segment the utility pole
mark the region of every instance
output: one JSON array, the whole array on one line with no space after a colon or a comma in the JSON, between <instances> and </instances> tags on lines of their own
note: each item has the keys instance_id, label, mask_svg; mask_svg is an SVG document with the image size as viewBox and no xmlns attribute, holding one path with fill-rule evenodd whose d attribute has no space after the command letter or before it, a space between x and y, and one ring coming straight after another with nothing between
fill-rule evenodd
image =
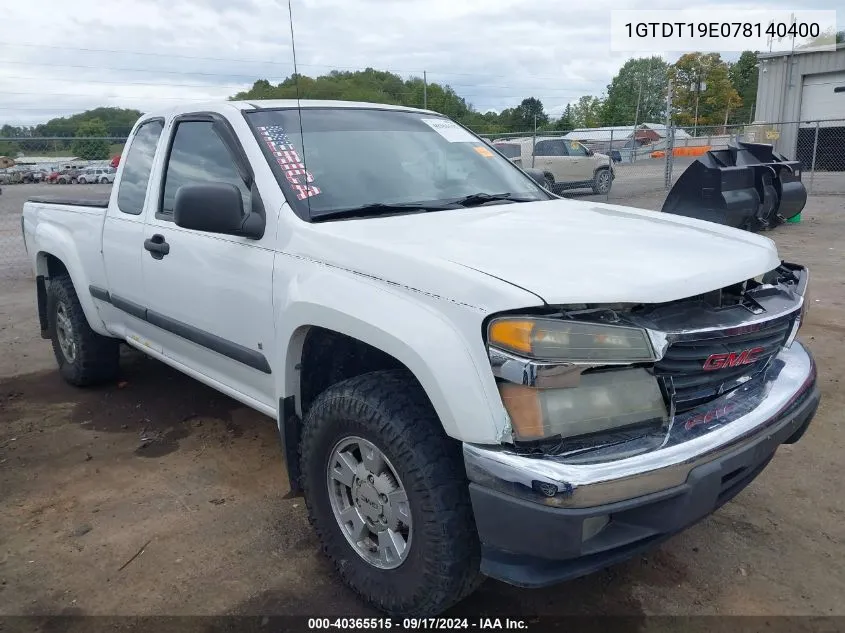
<instances>
[{"instance_id":1,"label":"utility pole","mask_svg":"<svg viewBox=\"0 0 845 633\"><path fill-rule=\"evenodd\" d=\"M672 109L673 87L672 79L670 76L667 87L666 130L665 167L665 188L667 191L671 188L672 180L673 153L674 141L673 143L674 132L672 128Z\"/></svg>"},{"instance_id":2,"label":"utility pole","mask_svg":"<svg viewBox=\"0 0 845 633\"><path fill-rule=\"evenodd\" d=\"M424 72L424 103L424 109L427 109L427 75L425 70Z\"/></svg>"}]
</instances>

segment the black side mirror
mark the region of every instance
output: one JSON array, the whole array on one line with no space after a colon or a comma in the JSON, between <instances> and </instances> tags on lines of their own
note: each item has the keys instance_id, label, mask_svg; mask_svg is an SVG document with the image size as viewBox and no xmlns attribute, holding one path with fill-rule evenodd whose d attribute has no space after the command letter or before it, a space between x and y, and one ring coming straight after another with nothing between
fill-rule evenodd
<instances>
[{"instance_id":1,"label":"black side mirror","mask_svg":"<svg viewBox=\"0 0 845 633\"><path fill-rule=\"evenodd\" d=\"M264 234L264 218L251 217L256 214L246 214L243 207L243 201L240 190L234 184L207 182L205 183L182 185L176 192L174 207L174 221L177 226L200 231L241 236L258 239Z\"/></svg>"},{"instance_id":2,"label":"black side mirror","mask_svg":"<svg viewBox=\"0 0 845 633\"><path fill-rule=\"evenodd\" d=\"M593 156L594 154L593 150L585 147L587 156Z\"/></svg>"},{"instance_id":3,"label":"black side mirror","mask_svg":"<svg viewBox=\"0 0 845 633\"><path fill-rule=\"evenodd\" d=\"M529 175L536 183L545 188L546 186L546 181L544 172L542 170L530 168L524 169L525 173Z\"/></svg>"}]
</instances>

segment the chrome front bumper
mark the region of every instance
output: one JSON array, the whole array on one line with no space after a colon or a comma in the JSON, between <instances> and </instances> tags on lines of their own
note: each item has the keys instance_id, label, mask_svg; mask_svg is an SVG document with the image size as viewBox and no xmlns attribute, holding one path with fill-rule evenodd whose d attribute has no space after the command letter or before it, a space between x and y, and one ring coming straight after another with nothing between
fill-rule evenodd
<instances>
[{"instance_id":1,"label":"chrome front bumper","mask_svg":"<svg viewBox=\"0 0 845 633\"><path fill-rule=\"evenodd\" d=\"M810 398L819 398L815 388L816 372L814 361L808 351L797 341L777 355L763 374L732 391L702 406L675 416L663 442L659 448L620 459L585 463L582 457L579 464L563 457L518 455L510 448L464 444L463 451L468 478L473 484L505 494L560 508L586 508L628 500L677 487L685 483L692 470L769 437L782 434L787 426L797 423L796 416L790 413Z\"/></svg>"}]
</instances>

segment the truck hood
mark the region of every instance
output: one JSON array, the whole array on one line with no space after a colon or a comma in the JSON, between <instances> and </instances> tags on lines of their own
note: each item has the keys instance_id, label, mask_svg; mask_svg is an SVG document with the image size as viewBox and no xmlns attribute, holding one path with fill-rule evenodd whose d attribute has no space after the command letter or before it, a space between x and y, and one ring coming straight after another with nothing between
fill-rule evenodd
<instances>
[{"instance_id":1,"label":"truck hood","mask_svg":"<svg viewBox=\"0 0 845 633\"><path fill-rule=\"evenodd\" d=\"M408 276L425 291L438 292L438 276L449 273L449 264L493 277L536 295L548 304L601 303L658 303L689 297L749 279L771 270L781 262L771 239L709 222L638 209L584 201L558 199L548 201L496 205L421 214L331 222L314 225L325 236L360 245L364 250L327 247L326 257L343 266L399 284L409 283ZM425 263L432 265L425 275Z\"/></svg>"}]
</instances>

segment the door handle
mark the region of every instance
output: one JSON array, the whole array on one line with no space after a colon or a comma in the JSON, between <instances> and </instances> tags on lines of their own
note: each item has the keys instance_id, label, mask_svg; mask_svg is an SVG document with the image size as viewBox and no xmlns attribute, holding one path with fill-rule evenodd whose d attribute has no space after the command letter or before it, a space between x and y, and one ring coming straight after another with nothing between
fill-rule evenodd
<instances>
[{"instance_id":1,"label":"door handle","mask_svg":"<svg viewBox=\"0 0 845 633\"><path fill-rule=\"evenodd\" d=\"M164 236L160 234L156 234L144 241L144 248L151 253L151 256L155 259L159 260L169 253L170 249L169 245L165 240Z\"/></svg>"}]
</instances>

